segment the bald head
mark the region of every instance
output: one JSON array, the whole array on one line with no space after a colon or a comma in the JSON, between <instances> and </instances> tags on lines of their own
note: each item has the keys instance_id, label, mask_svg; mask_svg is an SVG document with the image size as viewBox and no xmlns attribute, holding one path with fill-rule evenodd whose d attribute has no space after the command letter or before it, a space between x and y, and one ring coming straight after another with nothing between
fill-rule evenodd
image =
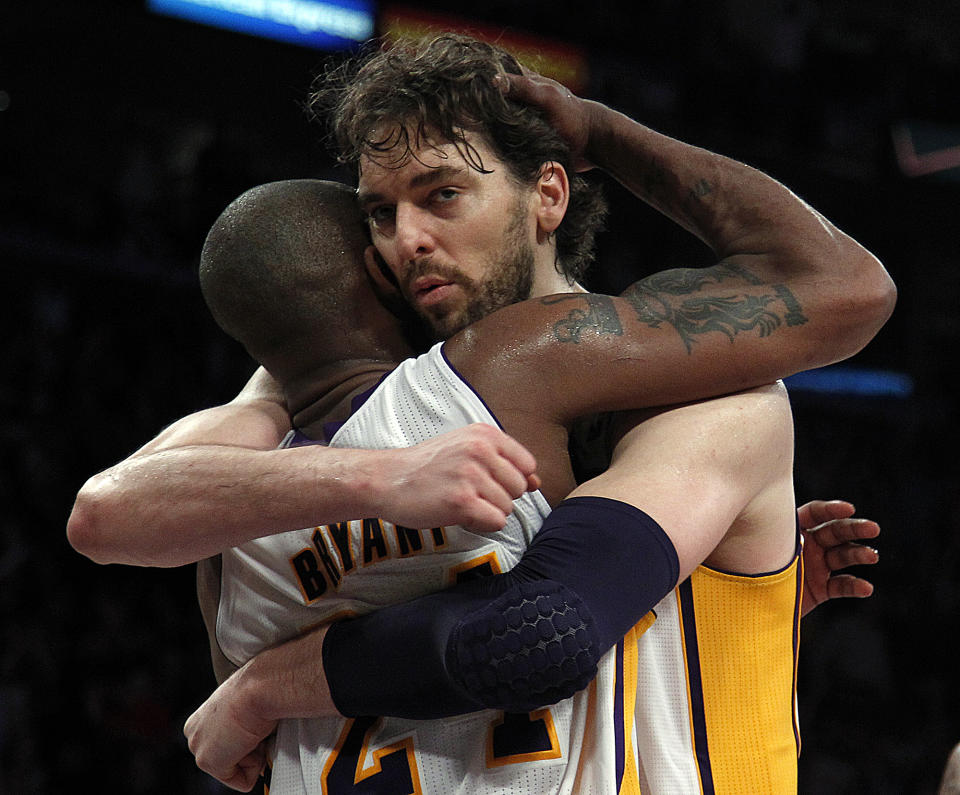
<instances>
[{"instance_id":1,"label":"bald head","mask_svg":"<svg viewBox=\"0 0 960 795\"><path fill-rule=\"evenodd\" d=\"M368 243L353 191L343 184L318 180L292 180L265 184L247 191L231 203L213 225L204 244L200 265L200 284L205 299L217 323L279 379L339 360L373 358L384 361L407 353L396 344L401 334L398 323L377 301L363 267L363 253Z\"/></svg>"}]
</instances>

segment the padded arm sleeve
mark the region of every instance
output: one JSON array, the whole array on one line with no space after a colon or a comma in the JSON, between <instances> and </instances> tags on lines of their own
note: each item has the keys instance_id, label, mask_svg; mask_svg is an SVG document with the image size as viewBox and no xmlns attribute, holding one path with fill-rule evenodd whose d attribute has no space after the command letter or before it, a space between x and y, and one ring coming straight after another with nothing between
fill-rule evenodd
<instances>
[{"instance_id":1,"label":"padded arm sleeve","mask_svg":"<svg viewBox=\"0 0 960 795\"><path fill-rule=\"evenodd\" d=\"M323 664L334 702L343 715L386 715L419 719L438 718L489 708L523 712L552 704L584 688L594 678L598 661L615 643L675 586L679 570L677 554L667 535L651 517L626 503L599 497L579 497L564 501L552 512L515 568L506 573L463 583L437 593L331 626L323 645Z\"/></svg>"}]
</instances>

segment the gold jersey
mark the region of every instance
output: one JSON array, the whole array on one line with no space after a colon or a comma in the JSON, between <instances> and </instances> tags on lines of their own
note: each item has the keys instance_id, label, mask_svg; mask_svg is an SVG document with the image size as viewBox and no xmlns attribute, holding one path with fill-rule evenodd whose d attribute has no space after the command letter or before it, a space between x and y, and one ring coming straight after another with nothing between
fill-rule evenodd
<instances>
[{"instance_id":1,"label":"gold jersey","mask_svg":"<svg viewBox=\"0 0 960 795\"><path fill-rule=\"evenodd\" d=\"M640 791L645 795L735 793L788 795L797 791L797 763L800 745L796 706L796 675L803 570L799 542L796 556L783 571L757 576L732 574L702 566L656 606L656 623L640 638L637 648L638 679L636 712Z\"/></svg>"}]
</instances>

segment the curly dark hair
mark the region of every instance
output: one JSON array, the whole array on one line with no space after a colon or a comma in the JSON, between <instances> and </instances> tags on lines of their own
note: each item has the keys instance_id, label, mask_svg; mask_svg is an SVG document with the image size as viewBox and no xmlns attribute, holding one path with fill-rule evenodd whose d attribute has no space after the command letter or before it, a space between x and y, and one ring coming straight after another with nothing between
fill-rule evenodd
<instances>
[{"instance_id":1,"label":"curly dark hair","mask_svg":"<svg viewBox=\"0 0 960 795\"><path fill-rule=\"evenodd\" d=\"M499 88L495 77L505 73L519 74L521 69L513 55L492 44L459 34L443 34L435 37L399 42L387 47L372 42L356 56L318 76L308 102L308 110L327 127L339 161L359 168L361 156L369 156L389 166L400 167L422 147L439 141L452 143L470 166L482 172L487 171L477 150L467 141L467 134L478 135L507 168L510 176L518 185L534 186L545 163L557 162L567 170L571 186L568 210L556 233L558 271L573 281L581 278L595 257L595 237L606 219L607 205L600 188L572 171L570 150L539 109L507 99Z\"/></svg>"}]
</instances>

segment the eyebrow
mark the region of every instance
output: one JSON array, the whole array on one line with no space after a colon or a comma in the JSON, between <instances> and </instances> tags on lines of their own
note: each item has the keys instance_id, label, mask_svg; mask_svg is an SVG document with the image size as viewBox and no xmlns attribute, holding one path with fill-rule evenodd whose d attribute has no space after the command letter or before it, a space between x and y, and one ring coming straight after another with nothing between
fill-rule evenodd
<instances>
[{"instance_id":1,"label":"eyebrow","mask_svg":"<svg viewBox=\"0 0 960 795\"><path fill-rule=\"evenodd\" d=\"M466 170L466 166L461 167L449 165L431 166L427 170L416 173L408 182L407 187L412 188L420 188L462 176ZM379 202L384 200L383 194L357 188L357 200L361 206Z\"/></svg>"}]
</instances>

